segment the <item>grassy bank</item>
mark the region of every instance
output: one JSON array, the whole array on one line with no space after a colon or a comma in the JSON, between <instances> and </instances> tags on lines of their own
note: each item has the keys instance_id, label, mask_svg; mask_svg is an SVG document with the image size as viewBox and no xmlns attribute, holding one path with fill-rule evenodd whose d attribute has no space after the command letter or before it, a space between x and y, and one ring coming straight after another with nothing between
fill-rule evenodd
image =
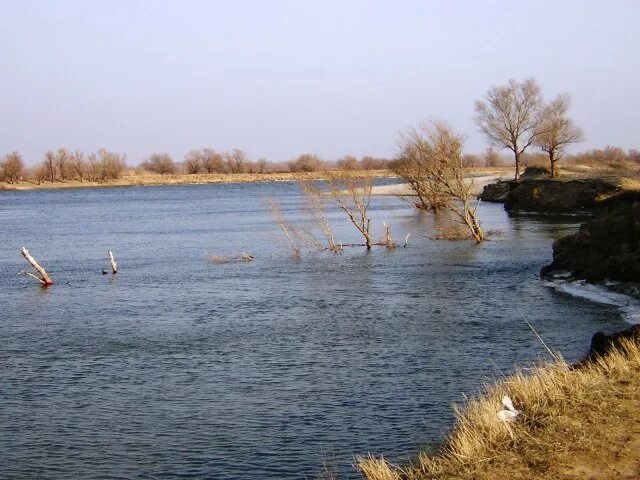
<instances>
[{"instance_id":1,"label":"grassy bank","mask_svg":"<svg viewBox=\"0 0 640 480\"><path fill-rule=\"evenodd\" d=\"M440 452L433 456L420 453L411 465L393 467L382 459L370 457L358 459L358 465L366 480L487 479L508 480L541 479L640 479L640 346L627 341L622 349L580 369L571 369L562 360L514 375L487 389L483 396L468 403L457 415L456 425ZM521 413L515 422L507 424L497 417L503 395L509 395Z\"/></svg>"}]
</instances>

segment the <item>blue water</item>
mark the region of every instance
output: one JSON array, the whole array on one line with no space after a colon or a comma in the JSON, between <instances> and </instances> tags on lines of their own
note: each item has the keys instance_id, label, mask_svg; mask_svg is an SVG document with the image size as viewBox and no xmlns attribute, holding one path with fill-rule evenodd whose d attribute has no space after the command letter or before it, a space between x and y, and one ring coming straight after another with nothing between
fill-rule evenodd
<instances>
[{"instance_id":1,"label":"blue water","mask_svg":"<svg viewBox=\"0 0 640 480\"><path fill-rule=\"evenodd\" d=\"M303 199L294 183L93 189L58 191L4 192L0 195L0 478L169 478L264 479L313 478L327 461L344 478L360 478L352 466L355 456L370 452L397 461L441 440L453 421L450 405L477 391L483 381L545 357L545 350L522 318L533 324L546 343L572 361L584 354L595 330L613 331L626 326L615 308L576 299L542 286L537 271L550 261L552 240L574 230L576 219L508 218L499 204L479 207L485 229L500 229L504 235L478 246L468 242L435 241L427 238L432 220L396 197L375 197L371 209L376 236L382 233L382 222L391 223L396 239L412 233L407 249L348 249L341 254L305 251L298 261L262 201L268 196L278 200L287 219L300 224L305 220ZM27 267L18 250L25 245L50 273L56 284L45 290L18 271ZM354 229L336 212L330 212L339 242L359 241ZM237 251L253 253L255 262L215 264L207 256ZM117 276L100 274L108 265L106 251L112 249L121 267Z\"/></svg>"}]
</instances>

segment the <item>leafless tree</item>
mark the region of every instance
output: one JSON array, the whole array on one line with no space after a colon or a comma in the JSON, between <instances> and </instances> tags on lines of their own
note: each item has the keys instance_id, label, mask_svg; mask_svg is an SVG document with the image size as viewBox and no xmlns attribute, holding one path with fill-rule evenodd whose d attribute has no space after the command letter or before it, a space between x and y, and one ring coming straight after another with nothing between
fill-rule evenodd
<instances>
[{"instance_id":1,"label":"leafless tree","mask_svg":"<svg viewBox=\"0 0 640 480\"><path fill-rule=\"evenodd\" d=\"M203 155L202 151L196 150L192 150L185 155L184 168L187 174L195 174L200 173L203 167Z\"/></svg>"},{"instance_id":2,"label":"leafless tree","mask_svg":"<svg viewBox=\"0 0 640 480\"><path fill-rule=\"evenodd\" d=\"M58 148L55 161L59 174L60 181L64 181L68 176L68 172L70 157L69 151L64 148Z\"/></svg>"},{"instance_id":3,"label":"leafless tree","mask_svg":"<svg viewBox=\"0 0 640 480\"><path fill-rule=\"evenodd\" d=\"M311 181L306 180L298 183L307 200L308 209L312 217L314 222L321 230L327 242L327 249L336 253L342 249L337 243L332 228L327 219L326 208L326 204L327 198L317 184Z\"/></svg>"},{"instance_id":4,"label":"leafless tree","mask_svg":"<svg viewBox=\"0 0 640 480\"><path fill-rule=\"evenodd\" d=\"M314 172L320 170L322 165L322 161L316 154L306 153L301 155L296 159L288 163L290 172Z\"/></svg>"},{"instance_id":5,"label":"leafless tree","mask_svg":"<svg viewBox=\"0 0 640 480\"><path fill-rule=\"evenodd\" d=\"M414 148L410 145L417 143L424 161L424 175L429 176L441 191L446 206L467 229L471 237L478 243L482 242L485 236L478 219L476 209L477 205L473 205L472 183L468 167L464 164L462 151L463 141L462 136L456 133L448 126L441 122L431 122L422 126L419 130L415 130L412 136L406 137L403 150Z\"/></svg>"},{"instance_id":6,"label":"leafless tree","mask_svg":"<svg viewBox=\"0 0 640 480\"><path fill-rule=\"evenodd\" d=\"M165 174L173 174L177 172L177 167L174 161L171 156L165 153L154 153L140 165L148 171L164 175Z\"/></svg>"},{"instance_id":7,"label":"leafless tree","mask_svg":"<svg viewBox=\"0 0 640 480\"><path fill-rule=\"evenodd\" d=\"M257 173L262 174L267 172L268 164L267 160L264 158L260 158L255 162L254 169L255 173Z\"/></svg>"},{"instance_id":8,"label":"leafless tree","mask_svg":"<svg viewBox=\"0 0 640 480\"><path fill-rule=\"evenodd\" d=\"M273 216L278 226L282 229L291 245L294 256L299 258L301 249L298 243L298 236L296 233L296 229L288 222L284 218L281 212L281 210L277 202L271 198L264 199L264 203L271 209Z\"/></svg>"},{"instance_id":9,"label":"leafless tree","mask_svg":"<svg viewBox=\"0 0 640 480\"><path fill-rule=\"evenodd\" d=\"M79 150L77 150L70 155L70 165L76 177L82 182L85 176L87 171L87 167L86 163L84 159L84 153Z\"/></svg>"},{"instance_id":10,"label":"leafless tree","mask_svg":"<svg viewBox=\"0 0 640 480\"><path fill-rule=\"evenodd\" d=\"M568 145L581 141L583 138L582 130L576 126L571 118L567 117L571 102L569 94L564 94L559 96L551 102L543 107L540 120L540 133L535 140L535 144L548 154L550 164L551 178L555 177L557 173L557 163L563 155Z\"/></svg>"},{"instance_id":11,"label":"leafless tree","mask_svg":"<svg viewBox=\"0 0 640 480\"><path fill-rule=\"evenodd\" d=\"M22 157L18 152L15 151L6 155L0 164L0 180L3 180L12 183L19 181L24 172L24 163Z\"/></svg>"},{"instance_id":12,"label":"leafless tree","mask_svg":"<svg viewBox=\"0 0 640 480\"><path fill-rule=\"evenodd\" d=\"M336 164L339 170L359 170L361 167L359 162L357 158L349 155L347 155L337 160Z\"/></svg>"},{"instance_id":13,"label":"leafless tree","mask_svg":"<svg viewBox=\"0 0 640 480\"><path fill-rule=\"evenodd\" d=\"M224 171L224 160L222 155L214 150L209 148L203 148L202 151L202 166L204 170L208 173L220 173Z\"/></svg>"},{"instance_id":14,"label":"leafless tree","mask_svg":"<svg viewBox=\"0 0 640 480\"><path fill-rule=\"evenodd\" d=\"M390 167L392 171L404 179L409 185L417 197L416 207L423 211L430 211L437 214L447 206L446 194L434 173L439 167L438 159L433 155L428 140L420 129L411 129L403 135L400 154Z\"/></svg>"},{"instance_id":15,"label":"leafless tree","mask_svg":"<svg viewBox=\"0 0 640 480\"><path fill-rule=\"evenodd\" d=\"M389 162L387 159L380 158L376 158L371 156L363 156L360 162L360 167L364 170L383 170L388 168Z\"/></svg>"},{"instance_id":16,"label":"leafless tree","mask_svg":"<svg viewBox=\"0 0 640 480\"><path fill-rule=\"evenodd\" d=\"M475 120L480 130L489 140L493 146L500 148L507 148L513 152L515 160L515 179L519 178L521 156L534 141L540 133L540 112L543 100L540 86L531 78L521 82L511 80L504 86L491 88L486 95L485 100L477 101L475 105Z\"/></svg>"},{"instance_id":17,"label":"leafless tree","mask_svg":"<svg viewBox=\"0 0 640 480\"><path fill-rule=\"evenodd\" d=\"M47 151L44 156L43 167L50 182L55 182L56 174L55 176L56 170L56 154L52 151Z\"/></svg>"},{"instance_id":18,"label":"leafless tree","mask_svg":"<svg viewBox=\"0 0 640 480\"><path fill-rule=\"evenodd\" d=\"M96 153L91 153L87 156L86 169L86 176L89 181L95 182L100 181L101 177L101 164L98 158Z\"/></svg>"},{"instance_id":19,"label":"leafless tree","mask_svg":"<svg viewBox=\"0 0 640 480\"><path fill-rule=\"evenodd\" d=\"M98 151L98 156L100 168L101 180L106 181L115 180L121 177L125 170L126 166L126 159L125 155L118 154L107 150L103 148Z\"/></svg>"},{"instance_id":20,"label":"leafless tree","mask_svg":"<svg viewBox=\"0 0 640 480\"><path fill-rule=\"evenodd\" d=\"M242 173L245 171L248 161L249 161L248 156L245 152L241 150L236 148L229 153L225 154L227 167L229 173Z\"/></svg>"},{"instance_id":21,"label":"leafless tree","mask_svg":"<svg viewBox=\"0 0 640 480\"><path fill-rule=\"evenodd\" d=\"M345 213L348 219L360 233L363 236L367 250L371 250L373 243L371 232L371 223L368 212L372 194L373 182L371 178L367 176L357 175L351 172L326 172L325 176L328 187L328 191L326 195L327 200Z\"/></svg>"}]
</instances>

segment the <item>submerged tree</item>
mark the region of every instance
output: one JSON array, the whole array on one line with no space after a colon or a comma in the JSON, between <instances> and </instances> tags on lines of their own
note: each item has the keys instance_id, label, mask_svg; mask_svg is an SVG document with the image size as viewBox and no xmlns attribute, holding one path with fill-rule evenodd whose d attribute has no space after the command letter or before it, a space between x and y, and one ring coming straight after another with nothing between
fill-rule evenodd
<instances>
[{"instance_id":1,"label":"submerged tree","mask_svg":"<svg viewBox=\"0 0 640 480\"><path fill-rule=\"evenodd\" d=\"M412 136L406 138L403 150L419 148L424 159L422 175L429 178L429 182L435 185L441 193L445 208L451 211L459 222L467 229L469 235L478 243L482 242L485 236L478 219L476 210L477 204L473 205L472 183L469 169L465 164L462 151L463 141L462 136L456 133L448 126L441 122L431 122L422 126L419 130L415 130Z\"/></svg>"},{"instance_id":2,"label":"submerged tree","mask_svg":"<svg viewBox=\"0 0 640 480\"><path fill-rule=\"evenodd\" d=\"M536 137L535 142L542 150L548 154L550 164L551 178L555 177L557 173L557 163L563 155L568 145L581 141L583 137L581 129L574 124L572 119L567 116L571 101L569 94L564 94L559 96L549 104L545 105L541 113L540 120L540 134Z\"/></svg>"},{"instance_id":3,"label":"submerged tree","mask_svg":"<svg viewBox=\"0 0 640 480\"><path fill-rule=\"evenodd\" d=\"M520 171L521 157L528 147L532 145L540 132L540 114L543 99L541 89L534 79L530 78L522 82L511 80L504 86L491 88L487 93L484 101L476 101L475 109L476 113L475 121L481 131L489 140L492 145L498 148L506 148L514 152L515 164L515 179L519 179Z\"/></svg>"},{"instance_id":4,"label":"submerged tree","mask_svg":"<svg viewBox=\"0 0 640 480\"><path fill-rule=\"evenodd\" d=\"M437 215L446 205L446 196L441 185L432 173L438 168L437 160L432 154L426 139L420 130L412 129L404 135L400 156L391 164L392 171L404 179L415 194L418 200L415 205L419 209L425 211L431 211Z\"/></svg>"},{"instance_id":5,"label":"submerged tree","mask_svg":"<svg viewBox=\"0 0 640 480\"><path fill-rule=\"evenodd\" d=\"M367 176L358 175L348 171L346 172L326 172L326 179L328 190L326 193L327 200L344 212L349 220L363 237L367 251L371 249L373 244L371 232L371 222L368 213L369 206L371 201L373 182L371 178Z\"/></svg>"}]
</instances>

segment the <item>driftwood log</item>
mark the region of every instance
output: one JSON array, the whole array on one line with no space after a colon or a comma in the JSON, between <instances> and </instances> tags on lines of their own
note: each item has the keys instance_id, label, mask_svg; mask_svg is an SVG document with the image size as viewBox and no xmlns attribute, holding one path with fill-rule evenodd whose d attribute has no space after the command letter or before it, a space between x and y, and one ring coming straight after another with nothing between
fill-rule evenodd
<instances>
[{"instance_id":1,"label":"driftwood log","mask_svg":"<svg viewBox=\"0 0 640 480\"><path fill-rule=\"evenodd\" d=\"M53 285L53 282L43 267L39 265L37 261L31 256L28 250L22 246L21 251L22 256L26 259L39 274L41 276L34 275L33 273L24 271L25 274L32 277L45 286Z\"/></svg>"},{"instance_id":2,"label":"driftwood log","mask_svg":"<svg viewBox=\"0 0 640 480\"><path fill-rule=\"evenodd\" d=\"M118 272L118 266L111 251L108 251L108 254L112 270L112 273L115 274Z\"/></svg>"}]
</instances>

